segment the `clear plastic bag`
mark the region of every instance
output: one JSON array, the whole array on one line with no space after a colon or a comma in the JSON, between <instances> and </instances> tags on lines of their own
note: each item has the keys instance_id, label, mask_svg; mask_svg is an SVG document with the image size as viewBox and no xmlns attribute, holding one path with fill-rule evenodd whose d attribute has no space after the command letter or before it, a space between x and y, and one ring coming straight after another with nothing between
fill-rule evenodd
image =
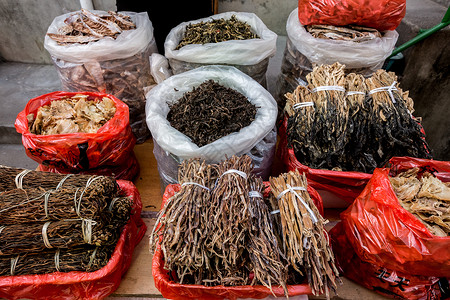
<instances>
[{"instance_id":1,"label":"clear plastic bag","mask_svg":"<svg viewBox=\"0 0 450 300\"><path fill-rule=\"evenodd\" d=\"M144 88L156 84L150 72L150 65L149 58L151 54L157 52L156 42L153 36L153 27L146 13L120 12L129 16L136 25L136 29L122 32L116 39L104 38L98 41L85 44L79 44L59 45L46 34L44 46L49 53L58 72L64 91L83 91L102 92L112 94L127 104L130 112L130 124L137 139L137 143L143 143L150 135L145 122L145 95ZM58 29L64 25L64 20L74 13L68 13L55 18L46 33L56 33ZM93 11L97 14L106 14L101 11Z\"/></svg>"},{"instance_id":2,"label":"clear plastic bag","mask_svg":"<svg viewBox=\"0 0 450 300\"><path fill-rule=\"evenodd\" d=\"M395 30L382 33L384 37L362 42L357 42L338 40L332 40L315 38L309 33L299 21L298 16L298 7L291 12L288 18L286 26L287 36L286 46L282 61L281 72L278 79L276 95L276 99L279 104L280 114L284 108L285 99L284 94L288 92L292 92L298 85L306 85L306 75L312 71L314 65L340 63L346 66L345 73L352 73L361 74L367 77L372 75L376 70L382 68L384 62L391 53L394 48L398 38L398 34Z\"/></svg>"},{"instance_id":3,"label":"clear plastic bag","mask_svg":"<svg viewBox=\"0 0 450 300\"><path fill-rule=\"evenodd\" d=\"M269 59L276 53L276 45L277 35L267 28L267 27L258 16L253 13L239 12L226 12L209 17L182 23L172 29L167 36L165 43L165 55L168 59L174 74L178 74L204 65L212 65L217 64L234 66L251 77L265 87L266 81L265 75L267 70ZM218 43L196 44L187 45L175 51L175 49L183 37L187 25L223 18L229 20L233 14L239 20L248 23L256 34L260 37L259 39L239 40L232 40Z\"/></svg>"},{"instance_id":4,"label":"clear plastic bag","mask_svg":"<svg viewBox=\"0 0 450 300\"><path fill-rule=\"evenodd\" d=\"M274 155L277 137L275 125L277 110L275 101L269 92L249 76L231 66L204 66L187 72L172 76L156 86L147 94L146 115L147 124L151 132L154 143L154 153L157 161L159 173L164 187L168 184L177 182L177 167L183 160L196 157L204 159L209 163L216 163L232 155L238 155L249 154L253 159L255 166L255 171L264 178L269 175ZM172 127L167 119L169 108L168 104L176 101L181 98L184 93L191 91L193 87L197 86L209 79L215 80L220 84L234 89L246 96L250 102L256 105L258 109L255 119L251 124L237 132L230 134L202 147L197 146L188 137Z\"/></svg>"}]
</instances>

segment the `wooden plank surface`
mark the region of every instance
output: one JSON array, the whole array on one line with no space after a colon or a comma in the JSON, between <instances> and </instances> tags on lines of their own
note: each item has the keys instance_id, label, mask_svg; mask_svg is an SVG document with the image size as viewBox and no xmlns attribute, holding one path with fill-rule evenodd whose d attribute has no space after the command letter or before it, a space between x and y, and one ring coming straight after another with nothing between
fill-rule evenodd
<instances>
[{"instance_id":1,"label":"wooden plank surface","mask_svg":"<svg viewBox=\"0 0 450 300\"><path fill-rule=\"evenodd\" d=\"M149 141L135 146L135 153L140 165L140 176L134 181L140 193L143 204L143 218L148 228L146 234L140 244L136 247L130 268L123 278L118 290L110 296L111 300L124 299L136 300L158 298L162 297L160 293L155 287L152 275L151 265L152 255L149 251L149 235L154 225L156 214L159 210L161 206L162 194L160 180L157 168L157 163L153 153L153 143L151 139ZM331 295L332 299L356 299L375 300L388 299L343 277L343 284L338 287L338 295ZM342 209L325 209L325 217L331 221L326 226L327 230L331 229L339 220L339 215ZM318 296L309 296L310 299L326 299L325 295Z\"/></svg>"}]
</instances>

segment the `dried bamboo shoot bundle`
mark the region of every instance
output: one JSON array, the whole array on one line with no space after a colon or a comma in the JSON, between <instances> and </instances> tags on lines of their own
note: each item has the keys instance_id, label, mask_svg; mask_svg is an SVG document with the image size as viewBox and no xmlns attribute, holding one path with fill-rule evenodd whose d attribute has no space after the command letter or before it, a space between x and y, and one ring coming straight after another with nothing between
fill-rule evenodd
<instances>
[{"instance_id":1,"label":"dried bamboo shoot bundle","mask_svg":"<svg viewBox=\"0 0 450 300\"><path fill-rule=\"evenodd\" d=\"M106 247L101 247L90 246L86 247L81 247L66 249L52 249L37 253L23 253L13 256L0 256L0 276L12 276L23 275L44 274L56 272L69 272L73 271L92 272L100 269L107 264L114 250L114 246Z\"/></svg>"},{"instance_id":2,"label":"dried bamboo shoot bundle","mask_svg":"<svg viewBox=\"0 0 450 300\"><path fill-rule=\"evenodd\" d=\"M281 218L283 247L288 260L296 272L306 275L308 282L312 289L314 296L325 292L328 299L329 297L329 289L336 291L339 273L335 266L333 253L325 235L324 226L326 222L322 217L314 204L307 191L307 183L305 175L301 175L298 171L288 173L284 173L277 177L270 177L271 191L278 201L279 212Z\"/></svg>"},{"instance_id":3,"label":"dried bamboo shoot bundle","mask_svg":"<svg viewBox=\"0 0 450 300\"><path fill-rule=\"evenodd\" d=\"M40 187L45 190L54 189L58 189L64 187L87 187L89 188L85 191L92 196L102 196L114 195L117 193L118 187L117 183L114 177L108 176L98 176L75 174L67 174L67 175L48 172L30 170L0 166L0 192L8 190L24 188L24 189Z\"/></svg>"},{"instance_id":4,"label":"dried bamboo shoot bundle","mask_svg":"<svg viewBox=\"0 0 450 300\"><path fill-rule=\"evenodd\" d=\"M262 194L264 186L262 179L257 177L252 176L250 179L249 206L249 236L248 249L250 260L253 266L254 277L252 284L260 283L272 290L272 285L282 285L286 296L288 295L286 284L287 278L287 266L286 259L281 251L269 209L265 202Z\"/></svg>"},{"instance_id":5,"label":"dried bamboo shoot bundle","mask_svg":"<svg viewBox=\"0 0 450 300\"><path fill-rule=\"evenodd\" d=\"M159 242L164 255L165 263L164 268L168 270L176 270L178 279L180 283L189 283L202 284L204 279L209 277L211 272L209 258L205 250L205 240L208 232L206 227L209 221L209 217L207 208L210 204L211 200L211 195L210 190L214 184L215 176L215 172L212 166L200 161L199 159L184 160L179 169L178 176L178 180L181 185L180 191L170 198L159 213L155 226L150 236L150 246L153 252Z\"/></svg>"}]
</instances>

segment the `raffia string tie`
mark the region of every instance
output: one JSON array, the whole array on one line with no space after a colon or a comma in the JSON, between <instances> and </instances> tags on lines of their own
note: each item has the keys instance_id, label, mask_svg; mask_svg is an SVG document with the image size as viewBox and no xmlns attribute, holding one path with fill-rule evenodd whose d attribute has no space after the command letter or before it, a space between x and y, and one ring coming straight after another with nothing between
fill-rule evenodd
<instances>
[{"instance_id":1,"label":"raffia string tie","mask_svg":"<svg viewBox=\"0 0 450 300\"><path fill-rule=\"evenodd\" d=\"M365 92L359 91L347 91L346 96L359 95L365 95Z\"/></svg>"},{"instance_id":2,"label":"raffia string tie","mask_svg":"<svg viewBox=\"0 0 450 300\"><path fill-rule=\"evenodd\" d=\"M68 175L64 176L58 184L56 188L56 190L57 190L62 187L64 183L67 179L73 175L74 174L66 174Z\"/></svg>"},{"instance_id":3,"label":"raffia string tie","mask_svg":"<svg viewBox=\"0 0 450 300\"><path fill-rule=\"evenodd\" d=\"M58 248L55 253L54 259L55 263L55 268L58 272L62 272L60 270L60 249Z\"/></svg>"},{"instance_id":4,"label":"raffia string tie","mask_svg":"<svg viewBox=\"0 0 450 300\"><path fill-rule=\"evenodd\" d=\"M87 269L90 269L95 258L98 248L99 247L96 247L91 255L90 260L88 264Z\"/></svg>"},{"instance_id":5,"label":"raffia string tie","mask_svg":"<svg viewBox=\"0 0 450 300\"><path fill-rule=\"evenodd\" d=\"M292 106L294 110L295 110L306 107L310 107L314 106L314 103L312 102L300 102L302 103L297 103Z\"/></svg>"},{"instance_id":6,"label":"raffia string tie","mask_svg":"<svg viewBox=\"0 0 450 300\"><path fill-rule=\"evenodd\" d=\"M48 240L47 230L51 222L49 221L44 224L42 228L42 236L44 243L45 247L48 248L53 248L53 247L50 243L49 238Z\"/></svg>"},{"instance_id":7,"label":"raffia string tie","mask_svg":"<svg viewBox=\"0 0 450 300\"><path fill-rule=\"evenodd\" d=\"M32 171L30 170L23 170L23 171L16 175L15 180L16 187L19 189L23 189L23 180L26 175L30 172Z\"/></svg>"},{"instance_id":8,"label":"raffia string tie","mask_svg":"<svg viewBox=\"0 0 450 300\"><path fill-rule=\"evenodd\" d=\"M211 190L207 187L198 183L194 182L183 182L185 183L181 184L181 187L188 185L195 185L204 189L208 191L209 191Z\"/></svg>"},{"instance_id":9,"label":"raffia string tie","mask_svg":"<svg viewBox=\"0 0 450 300\"><path fill-rule=\"evenodd\" d=\"M396 81L392 81L394 82L389 86L381 87L373 89L374 90L369 91L369 95L379 92L383 92L386 91L388 92L391 99L393 103L396 103L396 101L392 92L392 91L396 91L398 90L395 85L398 83Z\"/></svg>"},{"instance_id":10,"label":"raffia string tie","mask_svg":"<svg viewBox=\"0 0 450 300\"><path fill-rule=\"evenodd\" d=\"M263 195L258 191L249 191L248 196L254 198L259 198L263 199Z\"/></svg>"},{"instance_id":11,"label":"raffia string tie","mask_svg":"<svg viewBox=\"0 0 450 300\"><path fill-rule=\"evenodd\" d=\"M14 258L11 258L11 262L10 275L13 276L14 276L16 267L17 265L17 263L19 259L19 255Z\"/></svg>"},{"instance_id":12,"label":"raffia string tie","mask_svg":"<svg viewBox=\"0 0 450 300\"><path fill-rule=\"evenodd\" d=\"M344 87L340 86L319 86L312 89L311 92L314 93L321 91L337 91L344 92L346 91Z\"/></svg>"},{"instance_id":13,"label":"raffia string tie","mask_svg":"<svg viewBox=\"0 0 450 300\"><path fill-rule=\"evenodd\" d=\"M316 216L312 210L304 200L297 192L298 191L307 191L307 189L303 187L293 187L288 184L287 185L287 189L283 191L277 196L277 200L281 199L285 194L290 192L291 193L295 195L301 202L303 205L307 210L311 217L313 223L317 223L318 221L317 217Z\"/></svg>"}]
</instances>

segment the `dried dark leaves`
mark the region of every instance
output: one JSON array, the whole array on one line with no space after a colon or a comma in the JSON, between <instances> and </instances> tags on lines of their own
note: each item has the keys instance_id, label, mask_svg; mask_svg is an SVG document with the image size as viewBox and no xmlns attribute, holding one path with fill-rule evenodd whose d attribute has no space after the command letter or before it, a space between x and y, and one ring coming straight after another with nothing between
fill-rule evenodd
<instances>
[{"instance_id":1,"label":"dried dark leaves","mask_svg":"<svg viewBox=\"0 0 450 300\"><path fill-rule=\"evenodd\" d=\"M169 106L170 110L168 114L167 119L173 127L190 138L192 142L201 147L229 134L236 132L252 123L255 118L257 107L249 101L244 95L233 89L223 86L212 80L208 80L203 83L191 91L184 94L182 98Z\"/></svg>"},{"instance_id":2,"label":"dried dark leaves","mask_svg":"<svg viewBox=\"0 0 450 300\"><path fill-rule=\"evenodd\" d=\"M187 45L195 44L215 43L232 40L242 40L259 38L256 34L252 32L250 25L245 22L238 20L234 14L230 19L226 19L222 18L218 19L212 19L211 21L195 23L187 25L185 31L183 38L175 49L175 51Z\"/></svg>"}]
</instances>

